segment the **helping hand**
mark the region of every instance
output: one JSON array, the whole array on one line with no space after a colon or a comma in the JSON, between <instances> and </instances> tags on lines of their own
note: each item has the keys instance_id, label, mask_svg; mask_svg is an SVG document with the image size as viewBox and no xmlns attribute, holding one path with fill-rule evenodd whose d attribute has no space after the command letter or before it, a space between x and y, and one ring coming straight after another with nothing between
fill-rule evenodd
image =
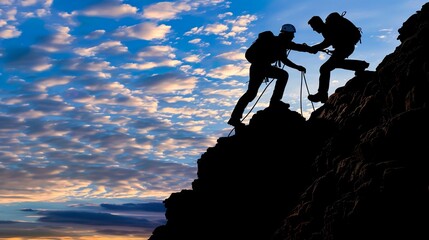
<instances>
[{"instance_id":1,"label":"helping hand","mask_svg":"<svg viewBox=\"0 0 429 240\"><path fill-rule=\"evenodd\" d=\"M297 67L297 71L298 70L302 72L306 73L306 68L302 66L298 65Z\"/></svg>"},{"instance_id":2,"label":"helping hand","mask_svg":"<svg viewBox=\"0 0 429 240\"><path fill-rule=\"evenodd\" d=\"M313 47L309 47L309 48L308 52L314 54L315 54L319 51L317 49Z\"/></svg>"}]
</instances>

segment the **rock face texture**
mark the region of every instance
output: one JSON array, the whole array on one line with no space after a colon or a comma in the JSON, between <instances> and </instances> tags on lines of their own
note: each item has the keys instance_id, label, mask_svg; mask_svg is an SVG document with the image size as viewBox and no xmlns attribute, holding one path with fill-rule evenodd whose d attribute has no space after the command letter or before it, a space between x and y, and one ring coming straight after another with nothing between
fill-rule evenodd
<instances>
[{"instance_id":1,"label":"rock face texture","mask_svg":"<svg viewBox=\"0 0 429 240\"><path fill-rule=\"evenodd\" d=\"M381 62L375 71L367 71L351 79L334 93L323 106L314 111L307 121L299 113L282 108L267 108L256 113L245 128L234 136L219 138L217 144L206 151L198 161L198 178L193 181L192 188L173 193L165 202L167 223L155 229L149 240L171 240L175 239L200 240L236 239L259 240L329 240L386 239L429 239L429 34L429 3L425 3L422 8L408 19L399 30L401 44Z\"/></svg>"}]
</instances>

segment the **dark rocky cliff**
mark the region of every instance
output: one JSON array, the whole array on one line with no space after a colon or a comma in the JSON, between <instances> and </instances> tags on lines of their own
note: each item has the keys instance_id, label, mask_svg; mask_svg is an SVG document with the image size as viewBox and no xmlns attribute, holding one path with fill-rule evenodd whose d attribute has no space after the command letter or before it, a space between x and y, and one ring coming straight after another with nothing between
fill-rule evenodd
<instances>
[{"instance_id":1,"label":"dark rocky cliff","mask_svg":"<svg viewBox=\"0 0 429 240\"><path fill-rule=\"evenodd\" d=\"M256 113L242 132L233 136L219 138L217 144L206 151L198 161L198 178L193 181L192 188L173 193L165 202L167 223L155 229L150 240L171 240L176 239L199 240L239 239L258 240L293 240L416 239L428 239L429 214L429 40L429 4L427 3L408 19L399 30L401 44L383 60L374 72L368 71L353 78L331 95L326 103L315 111L307 121L299 113L281 108L267 108Z\"/></svg>"}]
</instances>

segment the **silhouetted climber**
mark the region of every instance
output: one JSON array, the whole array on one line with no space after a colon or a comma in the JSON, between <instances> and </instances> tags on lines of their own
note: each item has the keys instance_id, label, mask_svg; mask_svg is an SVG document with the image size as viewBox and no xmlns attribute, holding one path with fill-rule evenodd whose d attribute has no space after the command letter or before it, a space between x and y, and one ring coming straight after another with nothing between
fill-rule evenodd
<instances>
[{"instance_id":1,"label":"silhouetted climber","mask_svg":"<svg viewBox=\"0 0 429 240\"><path fill-rule=\"evenodd\" d=\"M320 102L325 103L328 97L329 84L331 71L336 68L340 68L348 70L353 70L357 73L365 70L370 65L366 61L347 59L354 51L356 43L360 42L361 32L354 24L344 17L345 12L341 15L335 12L328 15L325 22L318 16L313 16L308 22L314 31L321 34L325 39L320 43L312 46L313 50L318 51L324 50L328 47L331 46L335 49L330 52L331 56L320 68L320 72L318 92L313 95L309 95L308 99L313 102Z\"/></svg>"},{"instance_id":2,"label":"silhouetted climber","mask_svg":"<svg viewBox=\"0 0 429 240\"><path fill-rule=\"evenodd\" d=\"M272 64L280 60L285 65L303 72L307 71L304 67L296 64L288 59L288 50L304 51L309 52L313 50L308 45L304 44L298 44L292 41L295 35L296 29L292 24L284 24L282 27L278 36L276 36L270 31L261 32L258 36L258 38L247 50L245 54L247 60L251 63L249 71L249 82L247 90L239 99L232 113L228 123L237 128L245 125L241 121L242 115L247 105L257 96L258 90L265 78L273 78L277 79L276 83L270 102L270 106L284 106L288 107L290 105L281 101L289 76L288 72Z\"/></svg>"}]
</instances>

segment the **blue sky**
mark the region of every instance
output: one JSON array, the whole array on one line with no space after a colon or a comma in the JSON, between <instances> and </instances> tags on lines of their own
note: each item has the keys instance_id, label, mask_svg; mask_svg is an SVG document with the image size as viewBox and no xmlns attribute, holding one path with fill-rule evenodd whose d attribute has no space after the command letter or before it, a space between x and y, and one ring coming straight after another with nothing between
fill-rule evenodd
<instances>
[{"instance_id":1,"label":"blue sky","mask_svg":"<svg viewBox=\"0 0 429 240\"><path fill-rule=\"evenodd\" d=\"M68 1L62 0L0 0L0 180L0 238L9 239L116 239L134 239L145 239L154 227L164 221L163 213L150 208L129 208L129 204L159 203L173 192L189 188L196 175L196 162L208 147L214 146L218 138L227 136L231 129L226 123L237 100L246 89L249 64L244 60L244 52L260 31L270 30L277 34L282 24L291 22L297 29L294 42L312 45L322 40L320 35L313 31L306 22L315 14L323 18L332 11L347 12L346 16L363 29L363 39L350 58L367 60L370 64L369 70L374 70L381 61L398 46L397 30L407 18L421 8L425 1L411 0L392 1L346 0L299 1L277 0L262 1L252 0L180 0L176 1L102 0ZM282 100L291 104L291 109L302 113L307 118L313 110L304 86L300 103L301 75L297 70L284 67L291 75ZM317 90L318 69L327 55L291 52L289 58L294 62L307 68L306 78L311 94ZM344 70L334 70L331 77L330 93L347 82L355 73ZM266 107L272 91L271 84L244 122L248 121L255 112ZM252 101L245 113L254 105ZM111 208L104 204L116 205Z\"/></svg>"}]
</instances>

